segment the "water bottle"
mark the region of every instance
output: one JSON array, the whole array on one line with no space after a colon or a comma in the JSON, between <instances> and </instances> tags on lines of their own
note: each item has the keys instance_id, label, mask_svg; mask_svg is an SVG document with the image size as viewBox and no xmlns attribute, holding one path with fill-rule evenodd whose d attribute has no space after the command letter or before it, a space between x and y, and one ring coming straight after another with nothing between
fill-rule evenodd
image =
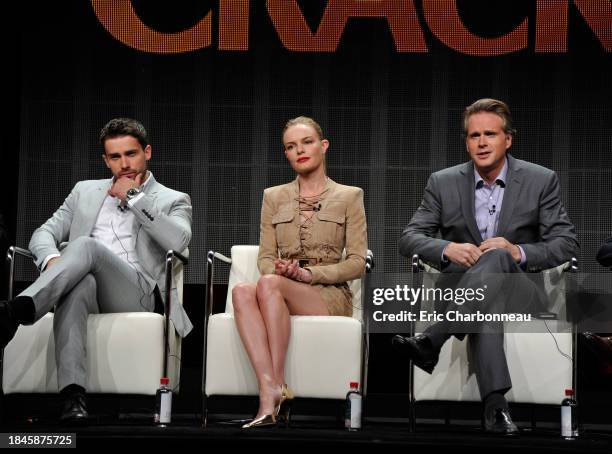
<instances>
[{"instance_id":1,"label":"water bottle","mask_svg":"<svg viewBox=\"0 0 612 454\"><path fill-rule=\"evenodd\" d=\"M362 396L359 390L359 382L350 382L350 388L346 396L345 428L351 431L361 430L362 399Z\"/></svg>"},{"instance_id":2,"label":"water bottle","mask_svg":"<svg viewBox=\"0 0 612 454\"><path fill-rule=\"evenodd\" d=\"M579 435L578 428L577 401L574 398L574 389L565 389L565 397L561 403L561 436L567 440L575 439Z\"/></svg>"},{"instance_id":3,"label":"water bottle","mask_svg":"<svg viewBox=\"0 0 612 454\"><path fill-rule=\"evenodd\" d=\"M154 418L154 423L163 426L168 425L171 421L172 395L172 390L168 387L169 381L168 377L162 377L160 380L160 386L156 393L156 402Z\"/></svg>"}]
</instances>

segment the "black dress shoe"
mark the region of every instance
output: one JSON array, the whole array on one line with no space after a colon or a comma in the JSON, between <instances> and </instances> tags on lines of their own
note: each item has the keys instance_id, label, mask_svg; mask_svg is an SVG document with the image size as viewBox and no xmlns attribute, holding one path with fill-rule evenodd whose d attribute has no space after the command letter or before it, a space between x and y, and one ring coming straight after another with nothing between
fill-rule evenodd
<instances>
[{"instance_id":1,"label":"black dress shoe","mask_svg":"<svg viewBox=\"0 0 612 454\"><path fill-rule=\"evenodd\" d=\"M508 408L491 408L484 416L484 426L485 432L490 433L504 435L518 435L519 431L517 427L512 420Z\"/></svg>"},{"instance_id":2,"label":"black dress shoe","mask_svg":"<svg viewBox=\"0 0 612 454\"><path fill-rule=\"evenodd\" d=\"M74 393L65 397L63 405L63 410L59 421L66 424L83 424L87 422L88 416L86 405L85 395L81 393Z\"/></svg>"},{"instance_id":3,"label":"black dress shoe","mask_svg":"<svg viewBox=\"0 0 612 454\"><path fill-rule=\"evenodd\" d=\"M421 334L411 337L406 337L399 335L394 336L392 339L392 344L396 350L408 356L408 358L412 360L414 364L426 372L431 374L439 359L439 351L434 348L429 338L426 335Z\"/></svg>"},{"instance_id":4,"label":"black dress shoe","mask_svg":"<svg viewBox=\"0 0 612 454\"><path fill-rule=\"evenodd\" d=\"M6 301L0 301L0 348L4 348L13 338L18 328L19 324L14 318L12 313L10 307Z\"/></svg>"}]
</instances>

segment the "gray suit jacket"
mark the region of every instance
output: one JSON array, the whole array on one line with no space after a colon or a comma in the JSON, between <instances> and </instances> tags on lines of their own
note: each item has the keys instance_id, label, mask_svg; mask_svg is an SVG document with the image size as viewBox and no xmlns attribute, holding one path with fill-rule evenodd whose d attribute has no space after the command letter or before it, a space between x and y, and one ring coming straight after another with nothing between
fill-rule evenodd
<instances>
[{"instance_id":1,"label":"gray suit jacket","mask_svg":"<svg viewBox=\"0 0 612 454\"><path fill-rule=\"evenodd\" d=\"M149 282L155 282L164 296L165 292L165 253L170 249L181 252L187 248L191 238L192 205L188 195L168 188L157 182L151 173L152 181L148 182L145 195L136 202L132 210L136 218L134 225L137 241L135 246L138 258ZM29 249L33 254L36 265L40 268L45 258L51 254L58 254L61 242L71 241L81 236L90 236L107 193L113 179L104 180L91 180L78 182L58 210L39 228L33 234L29 244ZM170 317L179 335L185 337L193 327L181 305L172 303ZM172 293L173 301L178 301L174 282Z\"/></svg>"},{"instance_id":2,"label":"gray suit jacket","mask_svg":"<svg viewBox=\"0 0 612 454\"><path fill-rule=\"evenodd\" d=\"M520 245L525 252L527 271L537 271L558 266L577 254L578 246L574 228L560 199L558 178L553 170L508 156L508 172L502 207L496 236L503 237L512 243ZM430 177L420 206L401 235L399 245L401 254L410 257L415 253L438 268L442 268L441 259L443 251L449 242L480 244L483 240L476 225L474 204L475 190L473 162L468 162L433 173ZM445 271L450 272L466 270L452 263ZM439 231L441 238L435 238Z\"/></svg>"}]
</instances>

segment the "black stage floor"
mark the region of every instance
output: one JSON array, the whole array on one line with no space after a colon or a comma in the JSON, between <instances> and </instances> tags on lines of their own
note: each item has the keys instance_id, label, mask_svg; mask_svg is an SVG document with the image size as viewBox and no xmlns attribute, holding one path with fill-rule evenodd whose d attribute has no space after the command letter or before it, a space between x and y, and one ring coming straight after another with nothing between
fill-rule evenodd
<instances>
[{"instance_id":1,"label":"black stage floor","mask_svg":"<svg viewBox=\"0 0 612 454\"><path fill-rule=\"evenodd\" d=\"M76 433L76 447L166 446L171 447L193 445L227 447L244 445L255 446L273 445L294 448L304 446L433 448L451 449L455 452L516 452L521 449L542 453L567 452L612 453L612 393L599 389L595 392L583 392L579 412L581 427L580 437L574 441L560 438L560 410L558 405L545 406L541 405L510 404L511 413L521 432L520 436L505 437L486 434L480 428L481 405L477 403L421 402L416 405L417 424L414 433L409 430L409 400L406 394L369 394L364 401L365 418L362 431L349 432L343 428L343 401L296 399L292 408L291 427L281 428L241 430L238 419L253 417L258 402L256 397L220 397L208 399L209 423L206 429L201 428L201 400L195 393L183 392L173 399L172 424L164 428L153 426L152 419L154 397L138 396L90 395L87 400L91 416L87 426L80 427L60 426L57 420L62 405L58 395L8 395L0 399L1 433Z\"/></svg>"},{"instance_id":2,"label":"black stage floor","mask_svg":"<svg viewBox=\"0 0 612 454\"><path fill-rule=\"evenodd\" d=\"M410 432L406 422L377 422L367 421L361 431L353 432L309 421L296 421L288 428L241 430L239 426L213 424L203 430L195 422L179 421L165 428L155 427L148 423L126 422L109 425L92 425L85 427L60 427L55 425L5 426L1 431L5 433L45 433L76 433L76 444L78 448L140 446L184 446L188 445L213 446L242 446L287 445L304 447L326 446L349 447L353 446L421 448L428 447L454 451L489 452L493 449L497 452L517 452L522 448L534 452L573 452L612 453L612 433L604 428L583 427L581 436L574 440L565 440L558 436L558 430L522 428L520 436L504 437L487 435L475 426L418 423L416 432Z\"/></svg>"},{"instance_id":3,"label":"black stage floor","mask_svg":"<svg viewBox=\"0 0 612 454\"><path fill-rule=\"evenodd\" d=\"M77 448L124 447L134 446L145 447L160 447L199 446L203 447L270 446L300 448L324 447L430 448L474 453L494 451L500 453L511 451L515 454L522 449L540 453L567 452L612 453L612 427L608 425L586 424L581 427L581 436L573 441L560 438L558 424L545 423L533 428L530 423L520 424L521 432L519 436L495 436L484 433L479 427L479 421L471 420L456 421L450 424L417 420L416 432L409 431L408 420L371 418L364 421L364 426L361 431L350 432L340 427L334 418L294 417L289 428L279 427L242 430L238 421L219 415L204 429L195 415L174 415L172 424L165 427L157 427L152 424L149 416L122 415L118 420L110 421L105 418L95 418L86 426L80 427L62 426L50 421L14 422L3 424L1 432L6 434L25 433L75 433Z\"/></svg>"}]
</instances>

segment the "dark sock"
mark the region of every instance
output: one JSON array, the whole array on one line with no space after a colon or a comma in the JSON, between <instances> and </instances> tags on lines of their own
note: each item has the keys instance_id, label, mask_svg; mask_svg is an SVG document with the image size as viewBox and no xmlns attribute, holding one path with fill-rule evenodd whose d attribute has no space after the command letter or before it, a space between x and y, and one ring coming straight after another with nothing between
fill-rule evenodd
<instances>
[{"instance_id":1,"label":"dark sock","mask_svg":"<svg viewBox=\"0 0 612 454\"><path fill-rule=\"evenodd\" d=\"M13 316L14 320L21 324L30 324L34 322L35 314L35 307L32 298L28 296L19 296L7 303Z\"/></svg>"},{"instance_id":2,"label":"dark sock","mask_svg":"<svg viewBox=\"0 0 612 454\"><path fill-rule=\"evenodd\" d=\"M485 410L486 411L492 408L502 408L507 409L508 405L506 400L504 396L505 391L503 392L499 391L495 391L488 394L484 402Z\"/></svg>"},{"instance_id":3,"label":"dark sock","mask_svg":"<svg viewBox=\"0 0 612 454\"><path fill-rule=\"evenodd\" d=\"M85 388L81 387L80 385L74 384L70 384L62 389L59 393L64 396L69 396L77 394L85 395Z\"/></svg>"}]
</instances>

